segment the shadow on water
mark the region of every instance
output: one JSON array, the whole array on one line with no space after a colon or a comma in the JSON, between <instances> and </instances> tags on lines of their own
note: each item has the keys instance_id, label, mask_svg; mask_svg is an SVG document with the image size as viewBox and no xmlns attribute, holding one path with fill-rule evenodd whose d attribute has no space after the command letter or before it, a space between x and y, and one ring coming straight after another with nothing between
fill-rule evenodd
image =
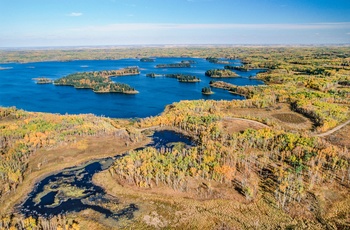
<instances>
[{"instance_id":1,"label":"shadow on water","mask_svg":"<svg viewBox=\"0 0 350 230\"><path fill-rule=\"evenodd\" d=\"M70 212L78 212L87 209L91 209L104 215L108 218L112 218L115 220L122 218L132 219L134 216L134 212L138 210L137 204L122 205L117 198L109 195L100 187L92 183L92 178L94 174L106 169L110 167L116 159L124 156L117 156L90 162L83 165L65 169L58 173L47 177L41 181L37 183L35 187L24 203L18 206L19 211L26 216L38 216L49 217L60 214L64 214ZM153 142L146 146L151 146L156 148L169 147L169 144L181 142L188 146L193 146L194 144L189 138L173 131L165 130L154 132L152 136Z\"/></svg>"}]
</instances>

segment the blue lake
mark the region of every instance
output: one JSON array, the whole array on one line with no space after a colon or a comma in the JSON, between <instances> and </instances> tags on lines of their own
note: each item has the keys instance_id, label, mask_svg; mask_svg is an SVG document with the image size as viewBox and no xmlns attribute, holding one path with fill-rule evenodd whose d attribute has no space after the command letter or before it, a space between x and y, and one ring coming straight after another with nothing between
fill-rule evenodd
<instances>
[{"instance_id":1,"label":"blue lake","mask_svg":"<svg viewBox=\"0 0 350 230\"><path fill-rule=\"evenodd\" d=\"M138 59L106 60L80 61L58 62L60 61L28 63L22 64L18 63L0 64L0 106L12 106L29 111L48 112L52 113L69 114L91 113L97 115L102 115L115 118L140 118L157 115L163 111L166 105L183 100L195 100L199 99L212 100L230 100L243 98L221 89L213 89L214 95L202 95L201 88L209 86L210 80L220 80L237 85L260 85L264 82L248 78L261 70L253 70L246 72L235 71L241 78L231 78L215 79L205 76L205 71L216 68L223 69L225 65L212 63L200 58L155 58L155 62L142 62ZM45 77L55 80L72 73L90 71L120 69L128 66L139 66L141 74L137 76L127 76L111 78L116 82L126 83L138 90L140 94L132 95L111 93L107 94L97 94L88 89L77 89L67 86L55 86L51 84L38 85L32 78ZM202 82L194 83L179 83L177 79L162 77L152 78L146 77L146 73L152 73L161 74L178 73L194 75L200 78ZM155 68L157 64L178 63L184 60L193 60L196 64L191 64L192 68L167 68L161 69ZM240 60L230 60L230 65L241 66Z\"/></svg>"}]
</instances>

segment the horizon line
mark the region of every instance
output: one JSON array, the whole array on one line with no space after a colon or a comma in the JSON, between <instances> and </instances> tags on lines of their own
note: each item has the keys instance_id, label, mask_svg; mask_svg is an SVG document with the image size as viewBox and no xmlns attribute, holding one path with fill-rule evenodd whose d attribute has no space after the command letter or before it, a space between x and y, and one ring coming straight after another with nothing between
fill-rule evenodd
<instances>
[{"instance_id":1,"label":"horizon line","mask_svg":"<svg viewBox=\"0 0 350 230\"><path fill-rule=\"evenodd\" d=\"M218 47L257 47L261 46L280 47L312 47L310 46L316 47L321 46L319 47L332 46L350 46L350 42L346 43L298 43L300 44L294 43L287 43L283 44L279 43L264 43L258 44L254 43L238 44L231 43L233 44L224 43L220 44L211 43L205 44L170 44L172 43L166 44L137 44L103 45L59 45L45 46L47 45L39 46L16 46L0 47L0 50L9 50L13 49L17 50L22 49L49 49L72 48L78 49L101 48L124 48L141 47L145 48L150 47L161 47L165 48L186 47L211 47L209 46Z\"/></svg>"}]
</instances>

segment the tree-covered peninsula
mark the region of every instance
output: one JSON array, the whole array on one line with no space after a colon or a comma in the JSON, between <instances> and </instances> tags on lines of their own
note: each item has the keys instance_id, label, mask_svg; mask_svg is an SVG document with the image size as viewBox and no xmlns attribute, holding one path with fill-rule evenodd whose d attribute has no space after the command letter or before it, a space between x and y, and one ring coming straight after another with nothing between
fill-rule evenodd
<instances>
[{"instance_id":1,"label":"tree-covered peninsula","mask_svg":"<svg viewBox=\"0 0 350 230\"><path fill-rule=\"evenodd\" d=\"M140 73L138 67L128 67L123 69L117 70L100 71L90 72L83 72L71 74L65 77L55 80L54 84L58 86L73 86L80 89L92 89L96 93L113 93L136 94L139 92L127 84L120 83L116 83L111 81L110 77L119 76L137 75Z\"/></svg>"},{"instance_id":2,"label":"tree-covered peninsula","mask_svg":"<svg viewBox=\"0 0 350 230\"><path fill-rule=\"evenodd\" d=\"M227 69L212 69L207 71L206 70L205 75L213 78L224 78L239 77L239 75L232 71Z\"/></svg>"}]
</instances>

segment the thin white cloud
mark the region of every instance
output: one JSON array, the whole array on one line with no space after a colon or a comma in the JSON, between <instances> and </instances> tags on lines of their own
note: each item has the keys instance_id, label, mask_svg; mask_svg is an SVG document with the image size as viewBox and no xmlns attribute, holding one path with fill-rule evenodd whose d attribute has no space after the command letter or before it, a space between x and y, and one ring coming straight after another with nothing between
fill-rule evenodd
<instances>
[{"instance_id":1,"label":"thin white cloud","mask_svg":"<svg viewBox=\"0 0 350 230\"><path fill-rule=\"evenodd\" d=\"M159 30L176 29L189 30L202 29L200 30L209 29L224 29L222 30L238 29L245 30L243 29L254 30L301 30L324 29L350 29L350 22L345 22L341 23L320 23L298 24L176 24L148 23L131 23L113 24L98 26L91 26L79 28L74 28L70 30L77 31L94 31L103 32L124 31L147 30Z\"/></svg>"},{"instance_id":2,"label":"thin white cloud","mask_svg":"<svg viewBox=\"0 0 350 230\"><path fill-rule=\"evenodd\" d=\"M74 17L79 17L83 15L83 13L79 12L73 12L69 14L69 16Z\"/></svg>"}]
</instances>

